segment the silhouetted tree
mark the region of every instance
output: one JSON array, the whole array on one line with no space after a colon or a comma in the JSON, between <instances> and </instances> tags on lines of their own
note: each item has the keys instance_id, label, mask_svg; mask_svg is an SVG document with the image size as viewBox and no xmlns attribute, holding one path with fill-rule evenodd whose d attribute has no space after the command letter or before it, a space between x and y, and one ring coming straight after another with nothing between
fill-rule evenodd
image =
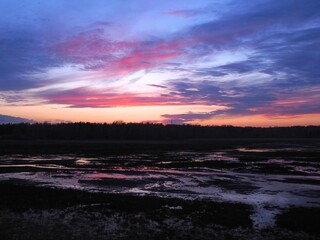
<instances>
[{"instance_id":1,"label":"silhouetted tree","mask_svg":"<svg viewBox=\"0 0 320 240\"><path fill-rule=\"evenodd\" d=\"M168 125L148 123L143 124L137 123L126 123L121 121L117 121L111 124L103 124L83 122L54 124L44 123L38 123L30 124L26 123L16 124L6 124L0 125L0 139L63 139L86 140L94 139L101 140L164 140L187 139L216 138L320 138L320 126L304 126L282 127L270 127L266 128L252 127L216 126L184 125Z\"/></svg>"}]
</instances>

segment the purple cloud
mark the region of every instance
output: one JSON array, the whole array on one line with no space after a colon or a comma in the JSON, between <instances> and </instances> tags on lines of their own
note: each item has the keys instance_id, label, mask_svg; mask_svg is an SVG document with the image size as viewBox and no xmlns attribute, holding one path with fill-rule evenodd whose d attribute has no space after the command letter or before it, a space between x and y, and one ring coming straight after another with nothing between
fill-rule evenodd
<instances>
[{"instance_id":1,"label":"purple cloud","mask_svg":"<svg viewBox=\"0 0 320 240\"><path fill-rule=\"evenodd\" d=\"M0 93L4 102L11 103L23 101L22 94L15 96L6 94L30 89L34 98L38 97L48 103L65 104L74 107L96 107L152 105L190 105L194 104L227 106L228 108L213 112L190 112L170 116L180 121L190 121L194 119L210 119L218 114L241 115L263 114L268 116L319 113L320 66L320 56L318 52L320 37L320 2L316 0L303 1L297 0L259 0L255 1L232 1L219 6L225 7L219 11L208 1L205 13L198 7L191 5L186 10L182 1L169 8L165 3L147 7L150 11L146 14L133 5L121 6L115 3L110 5L111 10L122 9L129 10L125 16L121 11L113 13L102 1L89 5L82 2L71 1L68 5L62 1L52 3L51 10L42 17L41 10L47 5L29 6L36 15L23 20L2 14L0 29ZM137 87L133 86L130 92L130 85L125 92L114 94L105 94L104 90L116 82L137 72L161 74L161 79L149 78L142 86L150 86L148 94L137 93ZM75 65L80 73L92 74L90 84L97 84L96 92L78 91L83 86L77 86L81 74L70 77L67 72L56 77L50 76L50 70L62 68ZM152 29L149 21L145 21L146 15L159 18ZM65 22L58 19L57 14L60 10L69 17ZM80 14L73 10L76 6L84 12ZM54 85L66 83L68 88ZM134 82L139 82L141 77L137 76ZM152 91L158 92L152 98ZM181 17L183 18L168 17L168 15ZM168 114L163 118L171 118Z\"/></svg>"}]
</instances>

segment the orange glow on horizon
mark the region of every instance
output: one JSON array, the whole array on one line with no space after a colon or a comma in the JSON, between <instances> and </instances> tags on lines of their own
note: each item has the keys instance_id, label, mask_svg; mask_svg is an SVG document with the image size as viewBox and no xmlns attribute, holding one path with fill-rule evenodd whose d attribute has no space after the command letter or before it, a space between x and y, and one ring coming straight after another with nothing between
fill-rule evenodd
<instances>
[{"instance_id":1,"label":"orange glow on horizon","mask_svg":"<svg viewBox=\"0 0 320 240\"><path fill-rule=\"evenodd\" d=\"M217 106L194 105L174 106L149 106L127 107L103 108L69 108L66 106L56 105L31 106L14 106L2 107L2 114L20 117L30 119L41 122L47 121L50 122L80 122L80 121L84 122L111 123L114 121L121 120L125 122L164 122L162 123L170 122L170 119L165 119L160 115L169 114L183 113L187 112L191 109L197 109L201 112L208 111L213 111L221 109L221 107ZM267 127L272 126L320 125L320 114L302 114L300 115L271 117L263 115L237 116L216 116L207 120L198 120L187 122L191 124L210 125L222 125L245 126Z\"/></svg>"},{"instance_id":2,"label":"orange glow on horizon","mask_svg":"<svg viewBox=\"0 0 320 240\"><path fill-rule=\"evenodd\" d=\"M295 126L320 125L320 114L300 114L302 115L282 116L273 117L262 115L238 116L233 116L217 117L209 120L201 121L200 124L203 125L222 125L245 126L267 127L280 126Z\"/></svg>"}]
</instances>

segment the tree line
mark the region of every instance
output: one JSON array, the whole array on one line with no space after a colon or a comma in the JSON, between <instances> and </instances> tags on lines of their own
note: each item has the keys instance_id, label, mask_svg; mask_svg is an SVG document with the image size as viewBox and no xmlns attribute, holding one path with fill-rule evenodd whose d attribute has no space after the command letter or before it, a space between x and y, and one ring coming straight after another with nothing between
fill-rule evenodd
<instances>
[{"instance_id":1,"label":"tree line","mask_svg":"<svg viewBox=\"0 0 320 240\"><path fill-rule=\"evenodd\" d=\"M57 124L39 123L4 124L0 125L0 139L54 139L77 140L154 140L170 140L193 139L224 138L320 138L320 126L303 126L281 127L245 127L223 126L178 125L168 125L149 123L133 123L115 122L111 124L107 124L78 122L79 123L61 123Z\"/></svg>"}]
</instances>

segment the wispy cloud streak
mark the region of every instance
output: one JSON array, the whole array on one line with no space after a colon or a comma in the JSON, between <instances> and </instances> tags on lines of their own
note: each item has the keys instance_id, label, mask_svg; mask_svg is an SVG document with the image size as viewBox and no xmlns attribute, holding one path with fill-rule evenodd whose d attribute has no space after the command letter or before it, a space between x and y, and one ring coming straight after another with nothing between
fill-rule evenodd
<instances>
[{"instance_id":1,"label":"wispy cloud streak","mask_svg":"<svg viewBox=\"0 0 320 240\"><path fill-rule=\"evenodd\" d=\"M303 1L291 0L222 1L218 4L204 0L186 5L184 1L178 1L170 5L164 3L146 4L147 13L136 7L144 3L134 1L126 6L113 1L107 6L101 1L91 4L82 1L78 2L72 0L67 4L62 1L27 6L32 15L25 9L16 9L17 14L27 18L13 17L3 12L0 18L0 89L1 101L7 104L20 104L27 98L39 98L38 102L66 105L73 108L97 108L127 106L218 105L222 108L218 110L205 112L194 109L182 114L162 114L163 119L175 119L181 122L208 120L218 116L252 116L258 114L268 117L293 116L307 114L320 114L320 80L320 58L317 50L320 42L320 2L316 0ZM71 15L64 23L57 17L62 10L64 16ZM1 9L12 9L12 3L0 3ZM81 9L81 14L72 9L76 7ZM12 98L12 92L18 96Z\"/></svg>"}]
</instances>

